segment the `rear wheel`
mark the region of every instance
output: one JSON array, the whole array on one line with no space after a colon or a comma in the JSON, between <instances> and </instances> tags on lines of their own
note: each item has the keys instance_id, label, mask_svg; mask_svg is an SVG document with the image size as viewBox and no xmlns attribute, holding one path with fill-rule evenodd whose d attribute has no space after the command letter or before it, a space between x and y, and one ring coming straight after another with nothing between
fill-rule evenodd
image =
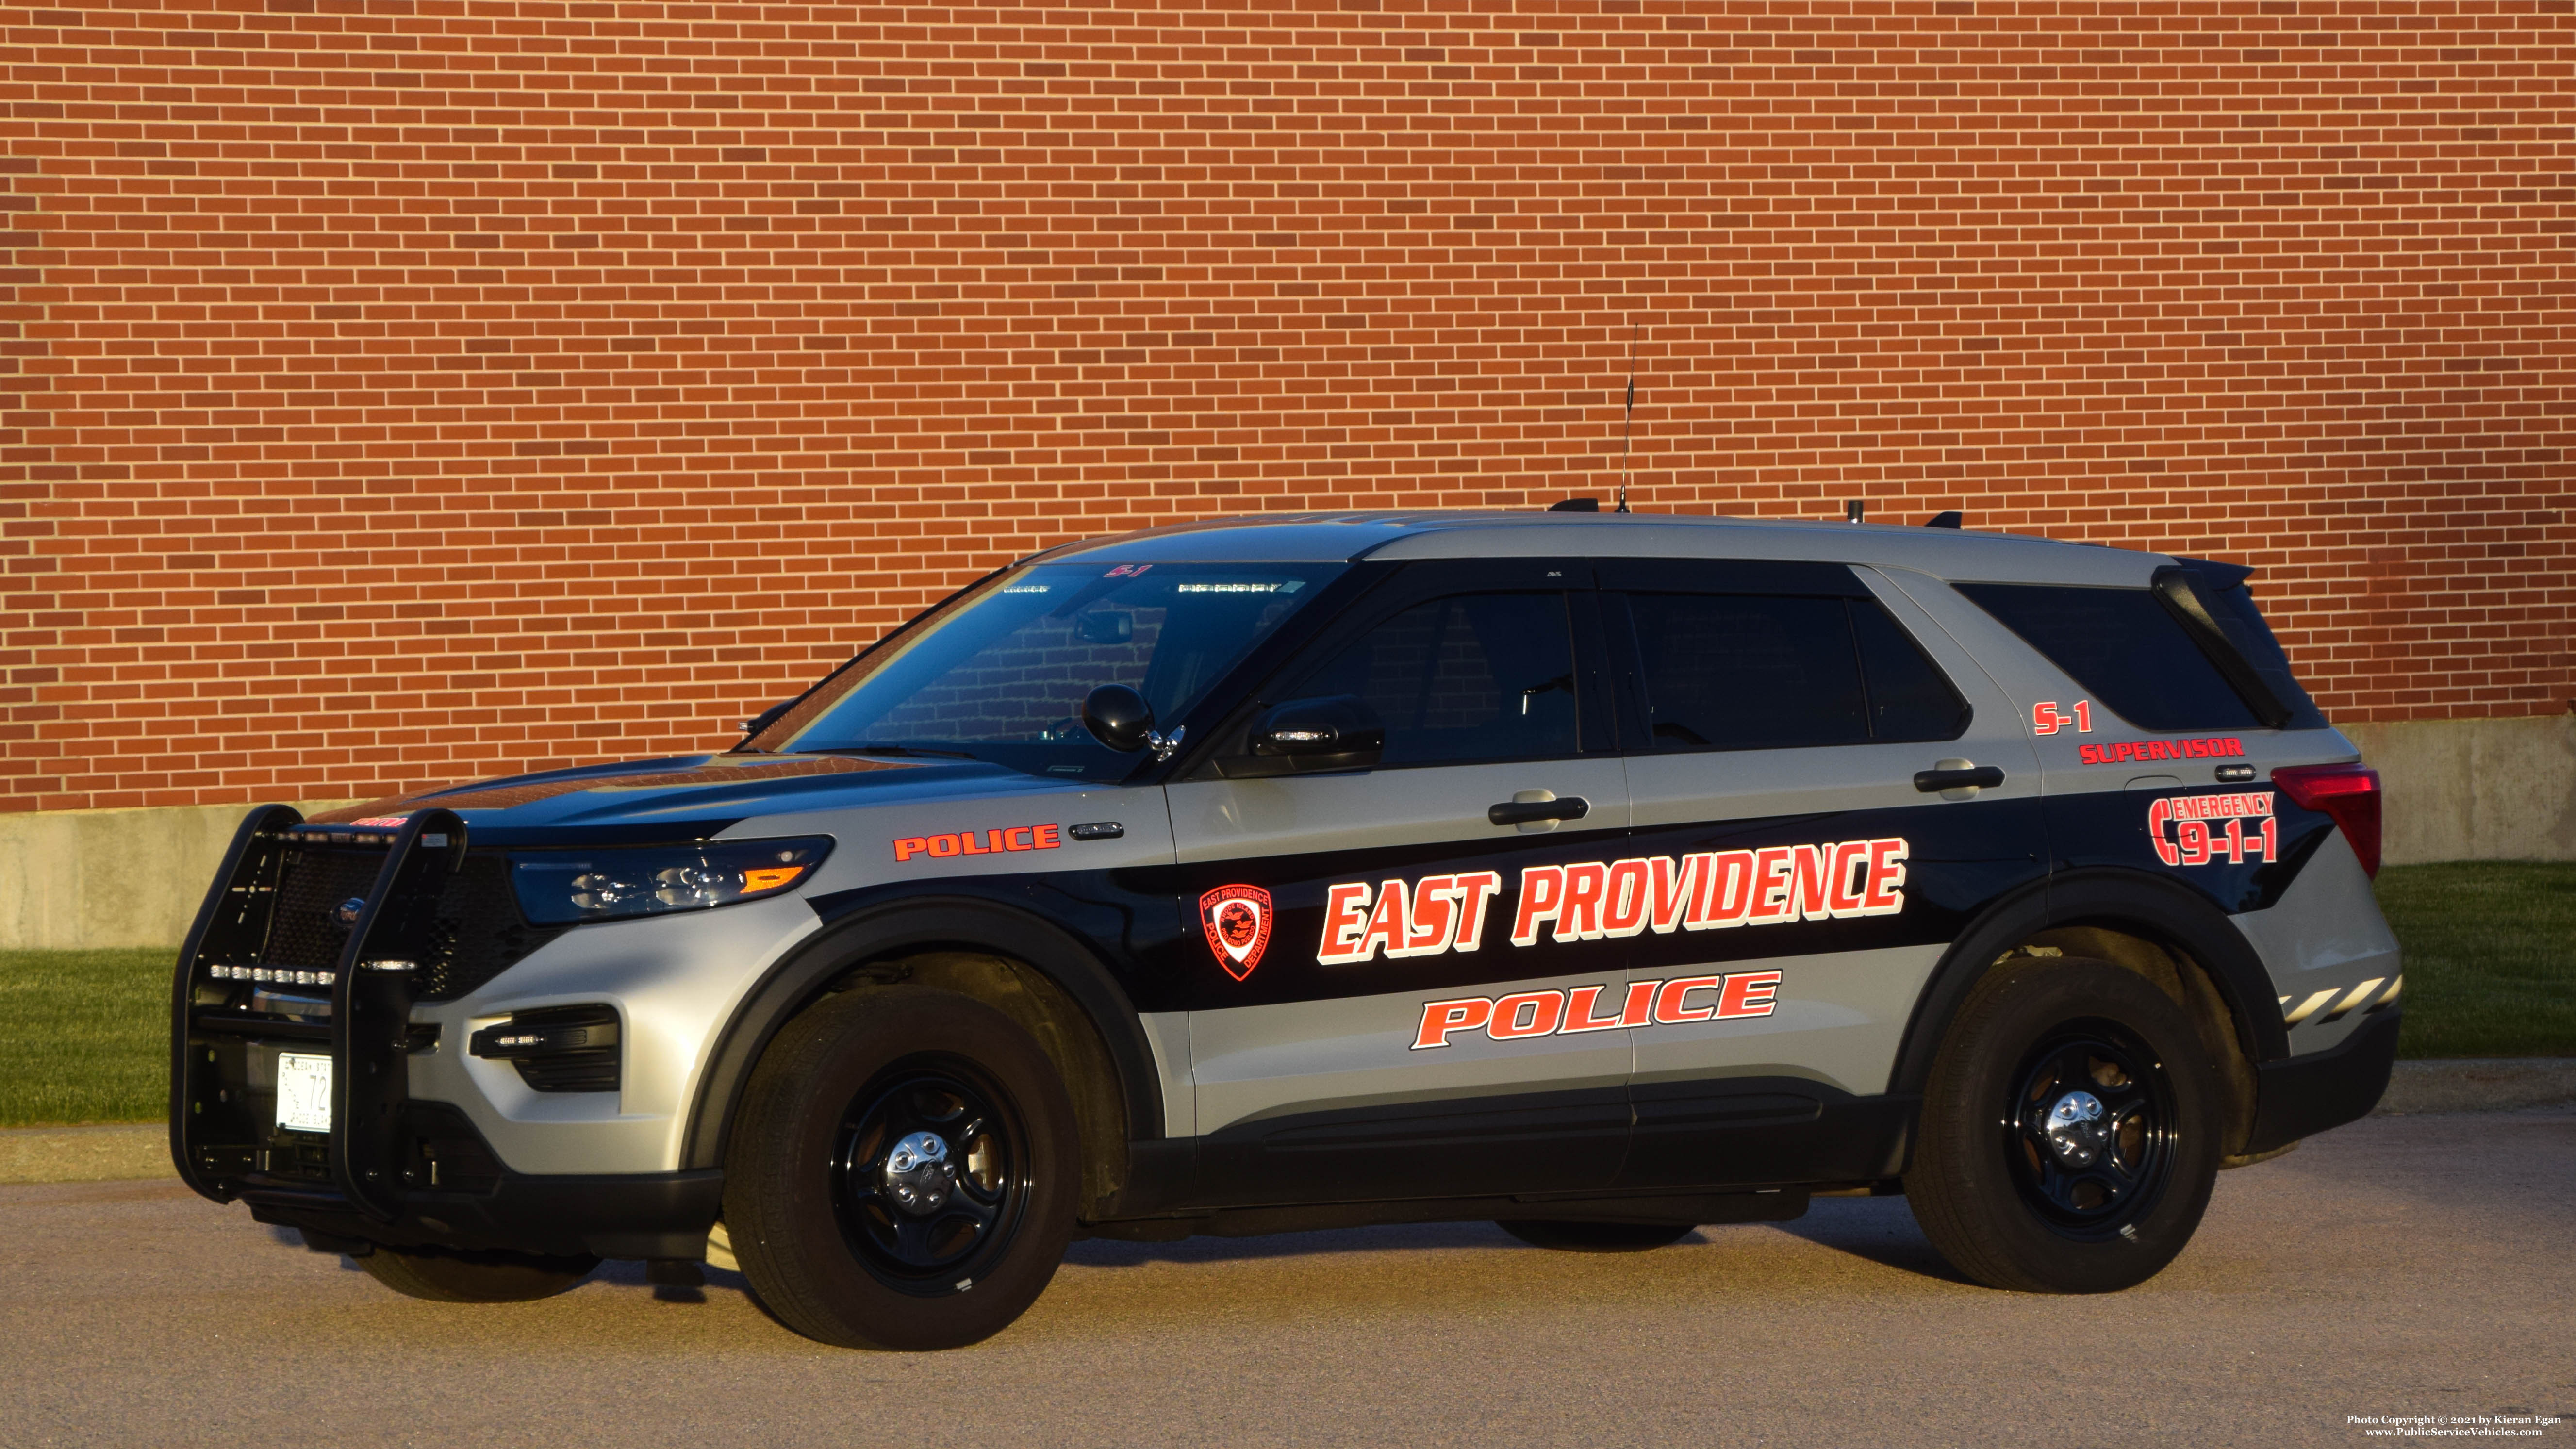
<instances>
[{"instance_id":1,"label":"rear wheel","mask_svg":"<svg viewBox=\"0 0 2576 1449\"><path fill-rule=\"evenodd\" d=\"M1533 1246L1560 1251L1603 1253L1645 1251L1671 1244L1694 1230L1694 1224L1656 1224L1568 1220L1501 1220L1496 1224L1514 1237Z\"/></svg>"},{"instance_id":2,"label":"rear wheel","mask_svg":"<svg viewBox=\"0 0 2576 1449\"><path fill-rule=\"evenodd\" d=\"M1993 970L1974 988L1945 1040L1926 1089L1920 1142L1904 1187L1915 1216L1936 1248L1964 1275L1987 1286L2028 1292L2099 1292L2128 1288L2159 1273L2186 1245L2205 1211L2219 1160L2220 1076L2182 1009L2145 979L2108 962L2066 958L2013 963Z\"/></svg>"},{"instance_id":3,"label":"rear wheel","mask_svg":"<svg viewBox=\"0 0 2576 1449\"><path fill-rule=\"evenodd\" d=\"M546 1256L507 1252L471 1252L436 1250L400 1250L381 1246L354 1261L379 1283L410 1297L439 1302L482 1303L530 1301L555 1296L576 1286L598 1267L600 1259L590 1256Z\"/></svg>"},{"instance_id":4,"label":"rear wheel","mask_svg":"<svg viewBox=\"0 0 2576 1449\"><path fill-rule=\"evenodd\" d=\"M723 1214L734 1254L760 1301L787 1326L816 1340L848 1347L926 1350L976 1343L1013 1322L1048 1285L1071 1236L1081 1153L1069 1099L1052 1064L1029 1033L991 1007L958 993L906 985L834 997L789 1024L765 1054L746 1091L728 1160Z\"/></svg>"}]
</instances>

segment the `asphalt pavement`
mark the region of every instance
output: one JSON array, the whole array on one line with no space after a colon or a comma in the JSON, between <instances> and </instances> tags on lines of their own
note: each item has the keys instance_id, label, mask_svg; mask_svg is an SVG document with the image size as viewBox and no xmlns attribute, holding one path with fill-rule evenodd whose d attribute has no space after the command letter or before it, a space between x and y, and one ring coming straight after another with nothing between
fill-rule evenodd
<instances>
[{"instance_id":1,"label":"asphalt pavement","mask_svg":"<svg viewBox=\"0 0 2576 1449\"><path fill-rule=\"evenodd\" d=\"M166 1180L0 1187L0 1444L1201 1445L2250 1445L2391 1443L2348 1416L2558 1416L2564 1424L2436 1424L2576 1444L2576 1108L2370 1119L2313 1141L2283 1159L2222 1175L2209 1218L2184 1256L2154 1282L2121 1295L2060 1299L1996 1293L1958 1281L1929 1249L1900 1199L1824 1199L1799 1223L1715 1228L1646 1255L1566 1255L1521 1246L1487 1224L1437 1225L1155 1245L1080 1242L1035 1310L988 1345L934 1356L860 1354L815 1347L764 1318L732 1273L693 1293L644 1285L638 1265L615 1265L569 1295L534 1305L452 1306L414 1302Z\"/></svg>"}]
</instances>

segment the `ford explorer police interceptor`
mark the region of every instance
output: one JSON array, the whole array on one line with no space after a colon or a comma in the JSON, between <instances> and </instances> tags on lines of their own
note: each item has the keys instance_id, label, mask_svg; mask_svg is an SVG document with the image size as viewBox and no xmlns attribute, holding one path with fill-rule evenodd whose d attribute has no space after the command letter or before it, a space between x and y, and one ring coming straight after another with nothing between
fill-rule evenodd
<instances>
[{"instance_id":1,"label":"ford explorer police interceptor","mask_svg":"<svg viewBox=\"0 0 2576 1449\"><path fill-rule=\"evenodd\" d=\"M2157 1274L2194 1232L2217 1174L2369 1111L2390 1075L2402 978L2375 901L2379 782L2295 682L2236 565L1933 528L1557 512L1277 516L1162 529L1049 550L967 587L754 722L727 753L528 774L307 818L273 805L246 818L176 966L171 1133L185 1180L421 1298L490 1302L562 1292L607 1258L646 1259L654 1282L691 1281L711 1255L788 1326L828 1343L920 1350L979 1341L1027 1309L1076 1235L1145 1239L1480 1218L1549 1249L1650 1249L1705 1225L1795 1219L1817 1191L1904 1193L1930 1240L1968 1278L2013 1291L2113 1291Z\"/></svg>"}]
</instances>

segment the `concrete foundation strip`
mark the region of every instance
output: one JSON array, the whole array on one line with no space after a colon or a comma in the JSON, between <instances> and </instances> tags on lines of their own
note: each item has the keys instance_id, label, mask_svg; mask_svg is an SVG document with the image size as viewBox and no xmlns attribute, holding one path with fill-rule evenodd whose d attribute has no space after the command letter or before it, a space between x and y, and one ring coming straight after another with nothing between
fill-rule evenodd
<instances>
[{"instance_id":1,"label":"concrete foundation strip","mask_svg":"<svg viewBox=\"0 0 2576 1449\"><path fill-rule=\"evenodd\" d=\"M2576 1057L2565 1058L2420 1060L2399 1062L2376 1113L2402 1115L2509 1110L2576 1100ZM0 1129L0 1184L148 1179L173 1175L164 1125L157 1123L68 1127Z\"/></svg>"}]
</instances>

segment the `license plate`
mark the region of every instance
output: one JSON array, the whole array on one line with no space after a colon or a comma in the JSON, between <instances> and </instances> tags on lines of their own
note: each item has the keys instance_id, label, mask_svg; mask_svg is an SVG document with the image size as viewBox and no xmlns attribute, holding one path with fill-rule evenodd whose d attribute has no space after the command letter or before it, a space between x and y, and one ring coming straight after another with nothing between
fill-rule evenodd
<instances>
[{"instance_id":1,"label":"license plate","mask_svg":"<svg viewBox=\"0 0 2576 1449\"><path fill-rule=\"evenodd\" d=\"M281 1054L277 1060L276 1125L285 1130L328 1133L332 1125L332 1058L326 1055Z\"/></svg>"}]
</instances>

